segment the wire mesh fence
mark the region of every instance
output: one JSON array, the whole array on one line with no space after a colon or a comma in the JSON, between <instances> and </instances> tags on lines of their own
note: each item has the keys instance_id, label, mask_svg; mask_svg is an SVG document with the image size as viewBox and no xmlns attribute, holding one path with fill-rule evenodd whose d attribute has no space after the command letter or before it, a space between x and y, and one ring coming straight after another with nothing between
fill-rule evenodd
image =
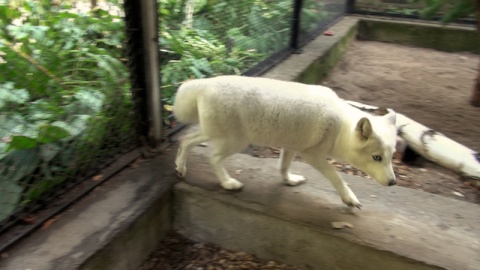
<instances>
[{"instance_id":1,"label":"wire mesh fence","mask_svg":"<svg viewBox=\"0 0 480 270\"><path fill-rule=\"evenodd\" d=\"M59 190L79 182L107 165L121 154L131 150L136 144L132 113L132 109L128 70L125 64L124 49L125 29L121 4L117 1L72 1L28 0L0 1L0 232L35 209L41 204L55 198Z\"/></svg>"},{"instance_id":2,"label":"wire mesh fence","mask_svg":"<svg viewBox=\"0 0 480 270\"><path fill-rule=\"evenodd\" d=\"M301 11L300 29L299 42L303 44L311 39L315 37L325 29L329 25L337 19L345 14L346 10L346 1L342 0L304 0Z\"/></svg>"},{"instance_id":3,"label":"wire mesh fence","mask_svg":"<svg viewBox=\"0 0 480 270\"><path fill-rule=\"evenodd\" d=\"M190 78L201 78L224 74L239 74L254 66L272 54L288 46L290 36L292 13L292 0L274 1L246 0L242 1L230 0L208 1L201 1L189 0L185 1L165 0L160 0L160 39L161 61L162 90L167 103L171 103L173 94L180 83Z\"/></svg>"},{"instance_id":4,"label":"wire mesh fence","mask_svg":"<svg viewBox=\"0 0 480 270\"><path fill-rule=\"evenodd\" d=\"M293 35L302 40L308 39L313 31L326 26L345 12L345 5L343 0L308 0L304 1L292 0L267 1L259 0L208 0L159 0L160 12L160 40L162 89L165 103L171 104L175 91L182 82L189 79L209 77L224 74L241 74L256 75L251 70L258 69L259 65L272 65L273 61L267 61L273 57L278 57L279 53L290 51L291 40ZM294 11L295 3L300 9L300 29L294 29Z\"/></svg>"}]
</instances>

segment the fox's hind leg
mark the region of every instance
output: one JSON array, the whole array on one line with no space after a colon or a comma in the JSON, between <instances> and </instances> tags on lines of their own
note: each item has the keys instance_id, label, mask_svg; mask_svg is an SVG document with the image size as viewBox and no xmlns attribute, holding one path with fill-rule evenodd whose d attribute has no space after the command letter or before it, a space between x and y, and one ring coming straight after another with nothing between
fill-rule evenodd
<instances>
[{"instance_id":1,"label":"fox's hind leg","mask_svg":"<svg viewBox=\"0 0 480 270\"><path fill-rule=\"evenodd\" d=\"M188 134L183 138L178 149L175 161L176 169L175 167L176 173L179 177L184 177L186 174L186 164L188 155L193 147L210 139L200 130Z\"/></svg>"},{"instance_id":2,"label":"fox's hind leg","mask_svg":"<svg viewBox=\"0 0 480 270\"><path fill-rule=\"evenodd\" d=\"M211 157L211 164L219 180L221 185L224 189L231 190L237 190L242 188L243 184L230 176L224 166L225 160L230 156L240 151L245 148L249 143L238 138L222 138L212 140L214 144L214 150Z\"/></svg>"},{"instance_id":3,"label":"fox's hind leg","mask_svg":"<svg viewBox=\"0 0 480 270\"><path fill-rule=\"evenodd\" d=\"M301 175L291 174L290 171L290 166L293 159L295 155L295 151L289 150L282 148L279 161L280 172L282 176L284 183L291 186L295 186L300 184L306 181L305 177Z\"/></svg>"}]
</instances>

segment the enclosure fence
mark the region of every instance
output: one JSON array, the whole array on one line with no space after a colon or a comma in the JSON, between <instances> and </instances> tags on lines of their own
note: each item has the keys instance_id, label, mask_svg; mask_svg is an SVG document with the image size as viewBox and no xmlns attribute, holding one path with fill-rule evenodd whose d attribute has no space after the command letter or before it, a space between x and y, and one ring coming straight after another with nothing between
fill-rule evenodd
<instances>
[{"instance_id":1,"label":"enclosure fence","mask_svg":"<svg viewBox=\"0 0 480 270\"><path fill-rule=\"evenodd\" d=\"M0 0L0 249L17 237L4 239L1 234L21 226L39 222L40 213L55 200L59 205L80 184L101 181L105 176L99 171L134 149L138 149L149 138L151 130L149 123L151 115L145 66L149 48L144 47L146 32L143 25L145 7L140 7L147 1L125 0L76 0L53 1L47 0ZM304 44L345 13L345 2L337 0L281 0L277 1L245 0L156 0L156 13L159 20L157 37L160 56L158 60L162 107L163 129L172 128L170 107L177 87L186 80L228 74L259 75Z\"/></svg>"}]
</instances>

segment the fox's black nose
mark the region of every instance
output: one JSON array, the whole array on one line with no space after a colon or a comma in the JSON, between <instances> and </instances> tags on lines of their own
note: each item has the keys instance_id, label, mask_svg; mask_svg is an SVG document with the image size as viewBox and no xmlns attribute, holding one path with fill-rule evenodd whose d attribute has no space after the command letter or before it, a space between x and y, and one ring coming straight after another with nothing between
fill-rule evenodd
<instances>
[{"instance_id":1,"label":"fox's black nose","mask_svg":"<svg viewBox=\"0 0 480 270\"><path fill-rule=\"evenodd\" d=\"M389 186L397 185L395 184L397 183L395 179L390 179L388 183Z\"/></svg>"}]
</instances>

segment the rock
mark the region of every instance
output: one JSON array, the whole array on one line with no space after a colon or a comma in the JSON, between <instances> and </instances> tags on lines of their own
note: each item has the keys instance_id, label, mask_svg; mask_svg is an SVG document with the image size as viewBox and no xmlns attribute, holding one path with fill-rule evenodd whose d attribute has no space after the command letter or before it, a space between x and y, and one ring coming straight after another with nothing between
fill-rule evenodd
<instances>
[{"instance_id":1,"label":"rock","mask_svg":"<svg viewBox=\"0 0 480 270\"><path fill-rule=\"evenodd\" d=\"M347 222L331 222L332 227L336 229L351 228L355 227L351 224Z\"/></svg>"},{"instance_id":2,"label":"rock","mask_svg":"<svg viewBox=\"0 0 480 270\"><path fill-rule=\"evenodd\" d=\"M466 197L461 193L456 191L452 191L453 194L460 197Z\"/></svg>"}]
</instances>

